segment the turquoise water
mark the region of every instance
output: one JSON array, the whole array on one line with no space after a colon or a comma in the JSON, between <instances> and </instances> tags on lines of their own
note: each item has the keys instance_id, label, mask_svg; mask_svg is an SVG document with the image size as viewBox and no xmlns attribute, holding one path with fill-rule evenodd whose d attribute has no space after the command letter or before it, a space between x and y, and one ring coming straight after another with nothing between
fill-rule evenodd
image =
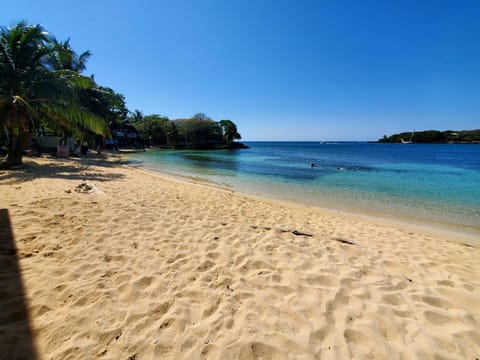
<instances>
[{"instance_id":1,"label":"turquoise water","mask_svg":"<svg viewBox=\"0 0 480 360\"><path fill-rule=\"evenodd\" d=\"M476 231L480 231L480 145L433 144L410 144L332 143L296 142L247 142L251 149L211 151L177 150L151 150L133 155L133 159L147 169L179 176L200 178L244 192L317 206L387 216L394 216L425 223L439 223Z\"/></svg>"}]
</instances>

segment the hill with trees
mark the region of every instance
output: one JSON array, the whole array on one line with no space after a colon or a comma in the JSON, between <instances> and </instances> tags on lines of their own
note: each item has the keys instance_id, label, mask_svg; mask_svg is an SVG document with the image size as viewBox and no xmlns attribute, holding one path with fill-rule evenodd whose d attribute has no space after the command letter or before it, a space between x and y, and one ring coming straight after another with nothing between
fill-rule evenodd
<instances>
[{"instance_id":1,"label":"hill with trees","mask_svg":"<svg viewBox=\"0 0 480 360\"><path fill-rule=\"evenodd\" d=\"M405 132L392 135L388 137L386 135L377 141L381 143L400 143L404 142L419 143L469 143L467 144L476 143L480 143L480 129L476 130L472 130L454 131L450 130L446 131L429 130L416 132Z\"/></svg>"}]
</instances>

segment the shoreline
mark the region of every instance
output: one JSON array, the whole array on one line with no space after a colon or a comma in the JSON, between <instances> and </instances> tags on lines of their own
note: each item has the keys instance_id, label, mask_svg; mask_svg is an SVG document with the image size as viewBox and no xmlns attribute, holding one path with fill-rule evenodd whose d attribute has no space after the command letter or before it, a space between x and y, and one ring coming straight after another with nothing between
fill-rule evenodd
<instances>
[{"instance_id":1,"label":"shoreline","mask_svg":"<svg viewBox=\"0 0 480 360\"><path fill-rule=\"evenodd\" d=\"M321 204L315 204L304 201L300 198L288 198L277 196L261 195L254 192L243 191L227 184L223 184L197 176L193 176L182 175L160 170L147 168L132 162L131 167L145 172L154 176L158 176L194 184L207 186L232 192L259 200L276 202L282 204L288 204L292 206L304 207L316 209L327 212L331 214L338 214L354 218L357 217L368 221L388 224L396 226L400 226L411 231L420 231L430 235L443 237L451 239L455 238L460 242L464 241L480 245L480 225L476 228L468 225L463 225L451 223L445 223L440 220L428 219L414 219L391 212L383 213L366 209L367 208L354 207L346 205L337 207L332 203L324 202ZM128 156L125 160L129 161Z\"/></svg>"},{"instance_id":2,"label":"shoreline","mask_svg":"<svg viewBox=\"0 0 480 360\"><path fill-rule=\"evenodd\" d=\"M475 358L480 351L480 246L404 227L397 223L383 222L337 212L242 194L207 184L199 184L135 168L117 156L103 159L94 156L84 159L29 159L25 170L0 172L1 224L10 224L10 235L0 228L0 234L9 246L1 248L0 259L4 265L0 279L2 318L0 337L5 357L16 358L62 359L106 358L221 359L300 358L304 359ZM83 191L82 183L90 183L98 191Z\"/></svg>"}]
</instances>

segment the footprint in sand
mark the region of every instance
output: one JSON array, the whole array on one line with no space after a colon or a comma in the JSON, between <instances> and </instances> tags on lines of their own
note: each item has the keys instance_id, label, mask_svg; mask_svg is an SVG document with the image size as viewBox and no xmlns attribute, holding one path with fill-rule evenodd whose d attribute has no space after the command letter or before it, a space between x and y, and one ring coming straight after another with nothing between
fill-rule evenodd
<instances>
[{"instance_id":1,"label":"footprint in sand","mask_svg":"<svg viewBox=\"0 0 480 360\"><path fill-rule=\"evenodd\" d=\"M454 282L453 282L449 280L439 280L441 281L437 281L437 285L442 286L451 287L455 287Z\"/></svg>"},{"instance_id":2,"label":"footprint in sand","mask_svg":"<svg viewBox=\"0 0 480 360\"><path fill-rule=\"evenodd\" d=\"M427 304L435 307L442 308L447 310L452 307L452 303L450 301L434 296L423 296L422 298L421 296L421 301Z\"/></svg>"},{"instance_id":3,"label":"footprint in sand","mask_svg":"<svg viewBox=\"0 0 480 360\"><path fill-rule=\"evenodd\" d=\"M144 289L151 285L153 278L151 277L142 277L142 278L136 281L134 286L140 289Z\"/></svg>"},{"instance_id":4,"label":"footprint in sand","mask_svg":"<svg viewBox=\"0 0 480 360\"><path fill-rule=\"evenodd\" d=\"M331 287L333 282L333 280L331 277L322 275L318 275L316 276L310 277L306 279L307 283L312 286L316 286Z\"/></svg>"},{"instance_id":5,"label":"footprint in sand","mask_svg":"<svg viewBox=\"0 0 480 360\"><path fill-rule=\"evenodd\" d=\"M331 325L327 325L323 327L310 333L309 338L309 344L313 345L316 352L320 351L321 348L326 338L331 334L332 327Z\"/></svg>"},{"instance_id":6,"label":"footprint in sand","mask_svg":"<svg viewBox=\"0 0 480 360\"><path fill-rule=\"evenodd\" d=\"M438 309L434 311L425 311L424 314L425 319L431 324L442 328L449 331L457 333L462 330L469 330L470 326L469 325L473 322L472 319L467 316L462 315L460 312L456 311L453 313Z\"/></svg>"},{"instance_id":7,"label":"footprint in sand","mask_svg":"<svg viewBox=\"0 0 480 360\"><path fill-rule=\"evenodd\" d=\"M205 272L209 270L215 266L215 263L209 260L207 260L205 261L197 267L197 270L200 272Z\"/></svg>"},{"instance_id":8,"label":"footprint in sand","mask_svg":"<svg viewBox=\"0 0 480 360\"><path fill-rule=\"evenodd\" d=\"M405 304L405 301L402 295L401 294L397 294L393 293L395 294L391 294L383 295L381 298L381 302L386 304L391 305L397 306Z\"/></svg>"}]
</instances>

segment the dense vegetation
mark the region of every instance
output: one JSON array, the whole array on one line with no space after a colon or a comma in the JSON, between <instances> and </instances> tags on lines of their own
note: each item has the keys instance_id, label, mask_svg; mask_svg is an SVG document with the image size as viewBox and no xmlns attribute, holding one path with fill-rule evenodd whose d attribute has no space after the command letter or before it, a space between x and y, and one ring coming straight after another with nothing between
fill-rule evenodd
<instances>
[{"instance_id":1,"label":"dense vegetation","mask_svg":"<svg viewBox=\"0 0 480 360\"><path fill-rule=\"evenodd\" d=\"M235 143L234 140L241 138L236 126L231 120L222 120L217 122L201 113L197 114L190 118L171 120L166 117L158 115L149 115L145 116L137 109L129 120L137 129L146 145L173 148L195 148L199 149L212 148L227 148L242 147L241 143Z\"/></svg>"},{"instance_id":2,"label":"dense vegetation","mask_svg":"<svg viewBox=\"0 0 480 360\"><path fill-rule=\"evenodd\" d=\"M71 48L69 41L59 41L39 25L31 25L21 22L11 28L1 27L0 32L0 149L6 144L7 155L0 167L12 167L21 165L24 151L31 146L33 138L46 130L64 138L74 137L79 144L86 138L91 144L93 139L102 139L115 137L114 131L136 127L140 137L131 142L125 134L122 144L151 145L178 147L235 147L234 140L241 138L234 123L228 119L216 122L202 114L198 114L190 119L176 120L172 121L159 115L151 115L145 116L138 110L130 114L125 104L125 97L111 89L97 84L92 76L83 75L90 52L86 51L79 55Z\"/></svg>"},{"instance_id":3,"label":"dense vegetation","mask_svg":"<svg viewBox=\"0 0 480 360\"><path fill-rule=\"evenodd\" d=\"M403 138L403 142L422 143L480 143L480 130L456 131L452 131L450 130L446 131L426 130L428 131L410 132L405 132L392 135L388 137L386 135L378 142L385 143L401 143Z\"/></svg>"}]
</instances>

